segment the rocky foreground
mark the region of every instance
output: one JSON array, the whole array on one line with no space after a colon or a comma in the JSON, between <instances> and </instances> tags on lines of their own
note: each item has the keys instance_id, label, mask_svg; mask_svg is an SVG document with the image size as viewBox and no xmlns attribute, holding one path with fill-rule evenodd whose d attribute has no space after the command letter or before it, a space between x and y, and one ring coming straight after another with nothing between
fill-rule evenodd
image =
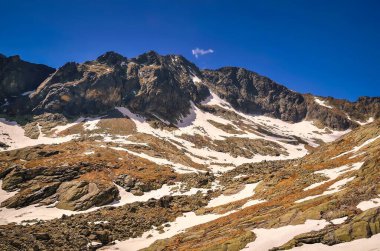
<instances>
[{"instance_id":1,"label":"rocky foreground","mask_svg":"<svg viewBox=\"0 0 380 251\"><path fill-rule=\"evenodd\" d=\"M348 249L360 241L363 250L370 250L380 234L380 171L380 98L362 97L356 102L321 97L294 92L265 77L241 68L228 67L217 70L201 70L181 56L162 56L152 51L130 59L110 51L93 61L82 63L68 63L56 70L22 61L19 57L0 57L0 89L12 85L12 92L2 92L0 98L0 250L242 250L337 250L341 246Z\"/></svg>"}]
</instances>

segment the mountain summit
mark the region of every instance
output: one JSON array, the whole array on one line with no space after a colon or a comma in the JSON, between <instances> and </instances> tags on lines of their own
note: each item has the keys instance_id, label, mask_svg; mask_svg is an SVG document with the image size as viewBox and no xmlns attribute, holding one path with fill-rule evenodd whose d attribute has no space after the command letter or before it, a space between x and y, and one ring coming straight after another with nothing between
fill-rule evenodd
<instances>
[{"instance_id":1,"label":"mountain summit","mask_svg":"<svg viewBox=\"0 0 380 251\"><path fill-rule=\"evenodd\" d=\"M9 114L22 113L42 114L46 112L53 113L60 113L70 117L84 115L93 115L105 113L116 106L125 106L137 113L150 117L159 117L174 124L184 117L189 114L191 103L199 104L208 97L211 91L228 102L235 108L245 113L268 116L291 122L299 122L305 119L314 121L322 125L335 129L342 130L353 128L366 121L371 117L375 118L380 117L379 98L370 98L362 97L356 102L318 97L294 92L268 78L242 68L232 67L226 67L216 70L201 70L182 56L170 55L162 56L152 50L134 58L129 59L115 52L108 52L100 56L95 60L80 64L73 62L67 63L48 76L53 70L49 67L37 65L33 72L39 75L30 82L30 87L26 87L24 82L20 80L9 82L16 73L10 73L1 83L7 91L3 93L2 111ZM18 69L22 69L24 78L32 79L28 74L30 66L35 66L16 59L9 58L3 74L7 74L5 70L20 61ZM34 90L29 99L21 102L15 97L27 89ZM17 105L17 109L4 100L13 101ZM17 88L16 81L21 87Z\"/></svg>"}]
</instances>

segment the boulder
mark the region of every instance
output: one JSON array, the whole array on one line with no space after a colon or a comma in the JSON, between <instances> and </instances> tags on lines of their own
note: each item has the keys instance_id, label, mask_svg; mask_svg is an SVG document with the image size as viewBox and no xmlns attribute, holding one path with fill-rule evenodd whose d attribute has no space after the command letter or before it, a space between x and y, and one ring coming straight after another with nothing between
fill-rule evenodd
<instances>
[{"instance_id":1,"label":"boulder","mask_svg":"<svg viewBox=\"0 0 380 251\"><path fill-rule=\"evenodd\" d=\"M69 210L85 210L91 208L89 207L106 205L120 198L119 196L119 192L116 186L112 185L97 184L97 183L85 181L79 181L75 181L65 182L61 184L57 191L58 197L58 202L56 206L58 208Z\"/></svg>"}]
</instances>

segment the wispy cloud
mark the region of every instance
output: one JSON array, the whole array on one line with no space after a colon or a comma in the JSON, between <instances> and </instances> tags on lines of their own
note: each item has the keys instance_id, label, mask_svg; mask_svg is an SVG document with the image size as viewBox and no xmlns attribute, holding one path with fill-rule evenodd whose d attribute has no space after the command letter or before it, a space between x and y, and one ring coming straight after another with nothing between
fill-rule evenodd
<instances>
[{"instance_id":1,"label":"wispy cloud","mask_svg":"<svg viewBox=\"0 0 380 251\"><path fill-rule=\"evenodd\" d=\"M192 50L192 54L197 58L200 56L212 53L214 53L214 50L212 49L205 50L203 49L197 48Z\"/></svg>"}]
</instances>

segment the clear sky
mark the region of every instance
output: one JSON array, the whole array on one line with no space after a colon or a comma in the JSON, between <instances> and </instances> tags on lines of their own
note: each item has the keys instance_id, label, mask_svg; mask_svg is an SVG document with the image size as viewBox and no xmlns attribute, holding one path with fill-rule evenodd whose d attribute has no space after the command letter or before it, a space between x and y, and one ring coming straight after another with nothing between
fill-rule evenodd
<instances>
[{"instance_id":1,"label":"clear sky","mask_svg":"<svg viewBox=\"0 0 380 251\"><path fill-rule=\"evenodd\" d=\"M380 0L271 0L251 1L195 0L191 1L177 0L168 1L158 0L137 0L133 1L121 0L55 0L51 1L35 0L0 0L0 53L7 55L19 54L25 60L58 67L68 61L82 62L93 59L106 51L114 50L128 57L133 57L149 50L154 50L162 54L180 54L197 64L201 68L218 68L224 66L241 66L267 76L295 91L355 100L359 96L380 96ZM197 48L211 53L195 56L191 51Z\"/></svg>"}]
</instances>

